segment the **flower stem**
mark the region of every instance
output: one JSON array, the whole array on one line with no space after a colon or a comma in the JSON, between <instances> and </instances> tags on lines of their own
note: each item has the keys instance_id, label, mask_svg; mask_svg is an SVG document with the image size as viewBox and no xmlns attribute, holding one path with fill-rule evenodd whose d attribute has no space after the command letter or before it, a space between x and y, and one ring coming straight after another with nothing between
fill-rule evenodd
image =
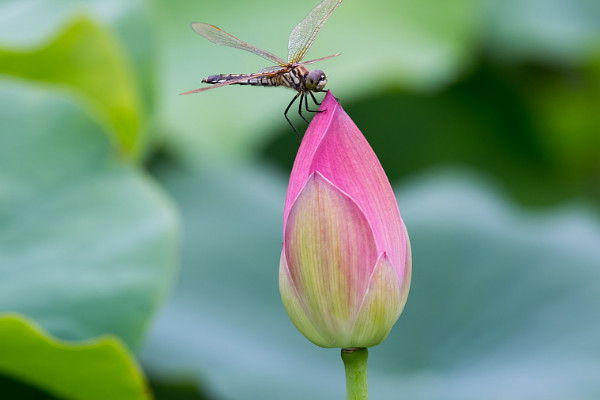
<instances>
[{"instance_id":1,"label":"flower stem","mask_svg":"<svg viewBox=\"0 0 600 400\"><path fill-rule=\"evenodd\" d=\"M346 379L347 396L347 400L368 400L367 364L368 352L367 348L349 348L341 350L341 356L344 363Z\"/></svg>"}]
</instances>

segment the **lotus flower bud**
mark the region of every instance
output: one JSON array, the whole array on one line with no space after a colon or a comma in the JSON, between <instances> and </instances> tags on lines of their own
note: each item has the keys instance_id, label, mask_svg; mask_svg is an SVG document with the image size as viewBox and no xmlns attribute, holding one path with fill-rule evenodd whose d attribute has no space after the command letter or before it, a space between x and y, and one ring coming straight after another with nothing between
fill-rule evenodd
<instances>
[{"instance_id":1,"label":"lotus flower bud","mask_svg":"<svg viewBox=\"0 0 600 400\"><path fill-rule=\"evenodd\" d=\"M282 300L290 318L299 331L314 344L329 348L371 347L383 341L402 312L409 291L411 272L411 257L409 239L392 190L384 171L375 154L359 130L329 91L305 134L292 170L284 208L283 241L279 277Z\"/></svg>"}]
</instances>

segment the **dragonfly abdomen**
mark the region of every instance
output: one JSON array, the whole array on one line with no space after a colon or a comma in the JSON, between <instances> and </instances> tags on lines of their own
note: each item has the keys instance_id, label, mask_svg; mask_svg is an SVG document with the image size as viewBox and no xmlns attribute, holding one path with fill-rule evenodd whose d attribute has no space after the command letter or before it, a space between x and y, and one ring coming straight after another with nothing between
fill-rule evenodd
<instances>
[{"instance_id":1,"label":"dragonfly abdomen","mask_svg":"<svg viewBox=\"0 0 600 400\"><path fill-rule=\"evenodd\" d=\"M207 77L202 80L202 82L210 84L216 84L238 79L242 77L248 77L248 79L237 82L231 83L234 84L244 85L263 86L279 86L280 84L277 79L273 76L264 76L254 77L254 74L221 74L219 75L212 75Z\"/></svg>"}]
</instances>

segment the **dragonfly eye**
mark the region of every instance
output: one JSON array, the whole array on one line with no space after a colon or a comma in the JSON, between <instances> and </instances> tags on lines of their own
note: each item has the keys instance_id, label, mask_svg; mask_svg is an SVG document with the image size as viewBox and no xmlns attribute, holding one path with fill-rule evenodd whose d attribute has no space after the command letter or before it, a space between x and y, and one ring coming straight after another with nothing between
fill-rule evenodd
<instances>
[{"instance_id":1,"label":"dragonfly eye","mask_svg":"<svg viewBox=\"0 0 600 400\"><path fill-rule=\"evenodd\" d=\"M319 70L310 71L305 80L305 85L308 90L315 91L321 91L325 86L327 82L326 77L323 71Z\"/></svg>"}]
</instances>

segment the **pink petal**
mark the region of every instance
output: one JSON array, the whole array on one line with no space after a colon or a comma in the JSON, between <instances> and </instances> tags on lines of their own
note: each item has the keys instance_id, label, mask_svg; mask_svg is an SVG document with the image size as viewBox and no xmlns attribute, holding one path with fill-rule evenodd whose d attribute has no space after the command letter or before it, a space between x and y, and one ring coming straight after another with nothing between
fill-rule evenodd
<instances>
[{"instance_id":1,"label":"pink petal","mask_svg":"<svg viewBox=\"0 0 600 400\"><path fill-rule=\"evenodd\" d=\"M309 314L325 335L335 337L339 340L343 340L343 331L349 337L354 318L366 291L371 273L377 261L377 252L372 230L364 214L352 199L319 173L315 171L307 180L305 185L290 209L284 234L284 252L292 282Z\"/></svg>"},{"instance_id":2,"label":"pink petal","mask_svg":"<svg viewBox=\"0 0 600 400\"><path fill-rule=\"evenodd\" d=\"M291 320L298 330L309 340L315 344L322 347L335 347L335 338L331 336L327 330L321 331L307 308L293 283L283 248L280 261L279 280L280 292L284 306Z\"/></svg>"},{"instance_id":3,"label":"pink petal","mask_svg":"<svg viewBox=\"0 0 600 400\"><path fill-rule=\"evenodd\" d=\"M284 231L293 202L300 193L309 176L316 171L320 173L336 187L348 195L362 210L373 230L376 246L379 252L386 252L399 278L405 274L404 267L406 252L406 242L404 236L403 225L393 192L384 171L375 154L360 131L332 95L328 92L320 108L323 112L316 114L304 137L291 174L284 211Z\"/></svg>"},{"instance_id":4,"label":"pink petal","mask_svg":"<svg viewBox=\"0 0 600 400\"><path fill-rule=\"evenodd\" d=\"M362 302L353 327L352 337L347 347L372 347L382 342L387 336L403 310L406 298L402 292L395 271L386 254L381 253L370 278L369 285Z\"/></svg>"},{"instance_id":5,"label":"pink petal","mask_svg":"<svg viewBox=\"0 0 600 400\"><path fill-rule=\"evenodd\" d=\"M403 273L404 274L400 276L401 288L400 287L402 299L401 297L402 310L406 302L409 293L412 275L412 252L411 248L410 239L405 225L402 221L402 227L404 232L405 244L405 256Z\"/></svg>"}]
</instances>

